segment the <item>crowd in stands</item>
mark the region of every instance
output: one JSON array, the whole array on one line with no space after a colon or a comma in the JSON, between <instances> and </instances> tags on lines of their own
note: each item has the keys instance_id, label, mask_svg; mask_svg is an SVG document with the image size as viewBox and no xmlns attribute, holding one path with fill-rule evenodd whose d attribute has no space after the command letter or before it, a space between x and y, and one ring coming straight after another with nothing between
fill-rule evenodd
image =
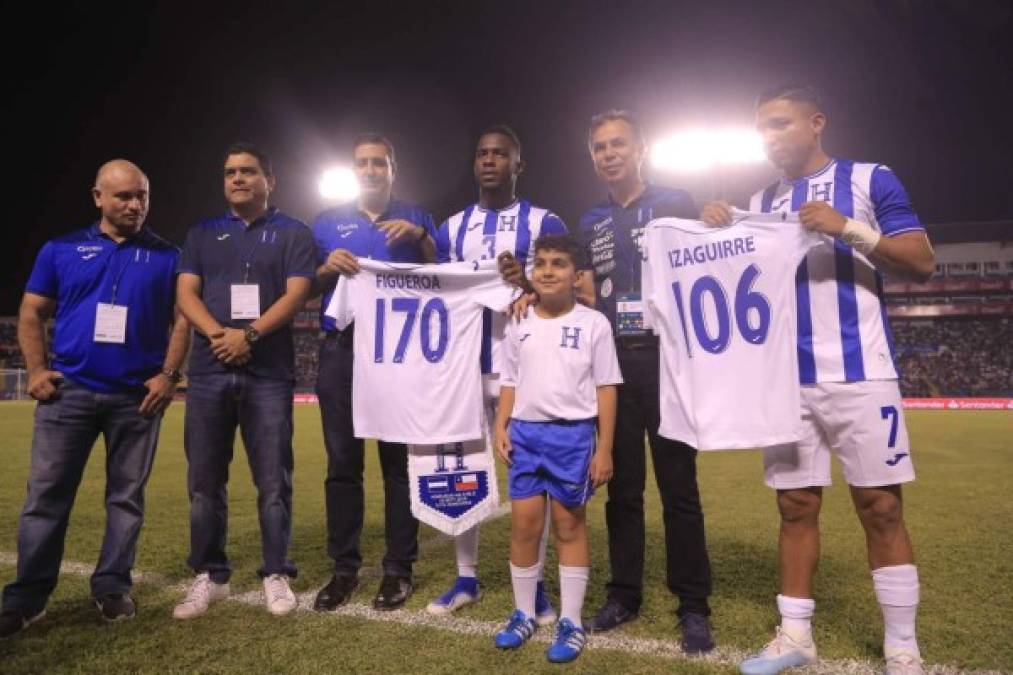
<instances>
[{"instance_id":1,"label":"crowd in stands","mask_svg":"<svg viewBox=\"0 0 1013 675\"><path fill-rule=\"evenodd\" d=\"M954 318L913 321L893 321L893 327L897 365L901 375L900 387L904 395L909 397L962 396L974 397L987 396L1013 397L1013 320L1007 318L973 319Z\"/></svg>"},{"instance_id":2,"label":"crowd in stands","mask_svg":"<svg viewBox=\"0 0 1013 675\"><path fill-rule=\"evenodd\" d=\"M897 363L901 376L900 386L904 395L913 397L952 396L1013 396L1013 322L1010 318L951 318L926 320L893 320L892 325ZM307 327L295 329L297 391L313 392L316 380L320 329ZM24 368L24 362L17 347L15 323L0 321L0 369Z\"/></svg>"},{"instance_id":3,"label":"crowd in stands","mask_svg":"<svg viewBox=\"0 0 1013 675\"><path fill-rule=\"evenodd\" d=\"M24 360L17 345L16 328L16 323L12 321L4 321L0 323L0 369L11 369L24 368Z\"/></svg>"}]
</instances>

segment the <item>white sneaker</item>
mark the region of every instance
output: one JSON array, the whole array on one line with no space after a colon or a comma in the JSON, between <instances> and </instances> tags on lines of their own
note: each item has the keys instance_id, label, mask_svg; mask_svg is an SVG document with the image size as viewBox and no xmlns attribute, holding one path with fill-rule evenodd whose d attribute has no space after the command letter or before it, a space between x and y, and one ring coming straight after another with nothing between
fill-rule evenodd
<instances>
[{"instance_id":1,"label":"white sneaker","mask_svg":"<svg viewBox=\"0 0 1013 675\"><path fill-rule=\"evenodd\" d=\"M228 582L220 584L213 582L210 578L209 574L205 572L198 575L188 590L185 599L173 609L173 617L177 619L190 619L205 614L211 602L228 598L230 593Z\"/></svg>"},{"instance_id":2,"label":"white sneaker","mask_svg":"<svg viewBox=\"0 0 1013 675\"><path fill-rule=\"evenodd\" d=\"M885 648L885 654L886 662L884 671L884 675L923 675L924 671L921 658L918 653L914 650L906 648Z\"/></svg>"},{"instance_id":3,"label":"white sneaker","mask_svg":"<svg viewBox=\"0 0 1013 675\"><path fill-rule=\"evenodd\" d=\"M810 636L804 641L797 641L779 626L774 639L766 645L760 653L749 657L739 664L740 673L744 675L773 675L785 669L816 663L817 657L815 645Z\"/></svg>"},{"instance_id":4,"label":"white sneaker","mask_svg":"<svg viewBox=\"0 0 1013 675\"><path fill-rule=\"evenodd\" d=\"M266 605L270 613L278 616L285 615L293 611L298 605L296 597L289 586L288 577L282 574L273 574L264 578L263 582L266 601Z\"/></svg>"}]
</instances>

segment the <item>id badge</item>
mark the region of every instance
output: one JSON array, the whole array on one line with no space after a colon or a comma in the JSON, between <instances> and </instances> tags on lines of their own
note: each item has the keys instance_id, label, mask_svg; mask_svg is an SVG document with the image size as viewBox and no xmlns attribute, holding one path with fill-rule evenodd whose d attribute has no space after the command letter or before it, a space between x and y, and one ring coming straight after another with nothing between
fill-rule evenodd
<instances>
[{"instance_id":1,"label":"id badge","mask_svg":"<svg viewBox=\"0 0 1013 675\"><path fill-rule=\"evenodd\" d=\"M259 284L233 284L230 286L231 308L231 319L256 319L260 317L260 305Z\"/></svg>"},{"instance_id":2,"label":"id badge","mask_svg":"<svg viewBox=\"0 0 1013 675\"><path fill-rule=\"evenodd\" d=\"M94 342L102 343L125 344L126 324L128 308L126 305L119 305L104 303L97 303L94 333L93 338Z\"/></svg>"},{"instance_id":3,"label":"id badge","mask_svg":"<svg viewBox=\"0 0 1013 675\"><path fill-rule=\"evenodd\" d=\"M616 299L616 317L617 335L621 336L638 335L643 335L647 333L643 324L643 304L640 293L618 293Z\"/></svg>"}]
</instances>

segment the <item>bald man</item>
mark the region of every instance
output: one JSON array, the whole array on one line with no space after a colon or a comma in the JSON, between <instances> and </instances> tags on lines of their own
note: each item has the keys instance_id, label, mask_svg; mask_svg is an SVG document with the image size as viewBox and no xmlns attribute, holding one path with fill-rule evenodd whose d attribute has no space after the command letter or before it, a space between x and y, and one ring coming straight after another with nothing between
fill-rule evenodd
<instances>
[{"instance_id":1,"label":"bald man","mask_svg":"<svg viewBox=\"0 0 1013 675\"><path fill-rule=\"evenodd\" d=\"M91 193L101 216L95 224L47 242L39 252L20 307L18 339L27 364L29 393L36 401L28 492L19 522L17 578L3 589L0 638L11 637L42 617L49 597L56 586L70 511L91 449L101 433L106 444L106 528L98 563L91 579L91 594L105 621L133 618L137 609L129 594L136 542L143 521L143 492L151 468L163 411L171 403L189 340L189 325L175 311L175 271L179 249L143 227L149 204L149 180L137 166L125 160L114 160L101 166ZM44 324L55 315L50 361L47 357Z\"/></svg>"}]
</instances>

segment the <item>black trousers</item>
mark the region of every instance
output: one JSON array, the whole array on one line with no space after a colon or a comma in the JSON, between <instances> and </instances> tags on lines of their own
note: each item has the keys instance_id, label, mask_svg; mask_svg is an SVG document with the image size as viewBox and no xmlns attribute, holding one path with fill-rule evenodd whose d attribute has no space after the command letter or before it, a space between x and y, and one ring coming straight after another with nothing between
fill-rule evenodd
<instances>
[{"instance_id":1,"label":"black trousers","mask_svg":"<svg viewBox=\"0 0 1013 675\"><path fill-rule=\"evenodd\" d=\"M343 334L329 336L322 341L319 353L319 371L316 391L319 401L328 465L325 487L329 555L334 561L335 574L356 574L362 563L360 540L364 515L364 441L354 436L352 416L352 383L353 361L352 336L350 330ZM384 574L410 577L418 552L418 522L411 514L406 444L379 442L379 453L385 493L385 530L386 552L382 562Z\"/></svg>"},{"instance_id":2,"label":"black trousers","mask_svg":"<svg viewBox=\"0 0 1013 675\"><path fill-rule=\"evenodd\" d=\"M687 444L660 437L657 432L660 420L659 383L659 353L656 346L641 346L635 349L624 349L621 345L617 354L625 383L618 388L617 424L614 445L614 476L608 484L606 511L611 571L611 579L607 586L608 596L630 610L638 611L642 602L645 549L644 494L646 477L645 432L649 440L656 479L663 507L668 588L680 599L679 617L689 612L710 615L708 600L711 591L711 573L705 538L704 521L696 478L696 450Z\"/></svg>"}]
</instances>

